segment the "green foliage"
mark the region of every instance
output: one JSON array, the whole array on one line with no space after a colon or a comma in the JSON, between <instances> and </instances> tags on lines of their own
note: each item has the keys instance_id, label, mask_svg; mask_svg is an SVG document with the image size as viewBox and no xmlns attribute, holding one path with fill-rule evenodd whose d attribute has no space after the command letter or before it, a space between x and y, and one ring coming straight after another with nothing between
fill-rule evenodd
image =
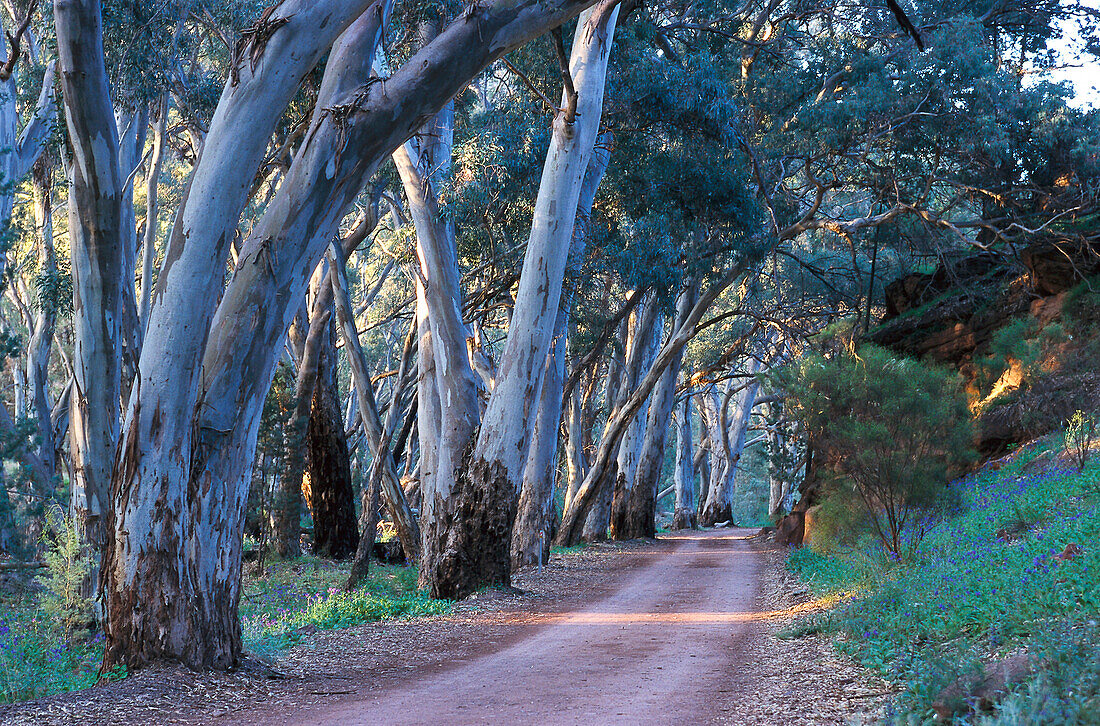
<instances>
[{"instance_id":1,"label":"green foliage","mask_svg":"<svg viewBox=\"0 0 1100 726\"><path fill-rule=\"evenodd\" d=\"M1038 321L1028 315L1012 321L994 333L983 355L976 358L975 367L978 374L977 383L984 394L999 393L990 390L1001 378L1015 369L1020 377L1018 388L1027 388L1039 374L1042 363L1056 345L1065 341L1067 333L1062 325L1053 323L1040 327Z\"/></svg>"},{"instance_id":2,"label":"green foliage","mask_svg":"<svg viewBox=\"0 0 1100 726\"><path fill-rule=\"evenodd\" d=\"M985 470L953 484L964 505L959 512L939 518L911 561L896 563L876 559L869 539L857 550L825 556L805 549L793 551L787 563L819 593L854 592L854 596L826 614L813 616L797 625L800 632L829 631L843 635L837 647L898 684L903 690L892 705L892 720L903 724L931 721L930 704L947 684L974 674L979 663L1024 647L1042 666L1005 701L994 716L969 719L965 723L1088 723L1077 719L1095 707L1100 690L1094 623L1100 616L1100 583L1094 575L1100 565L1100 466L1092 462L1081 472L1051 466L1044 469L1034 463L1036 449L1023 452L999 471ZM1005 528L1021 518L1029 525L1009 535ZM1059 556L1072 543L1081 553L1066 559Z\"/></svg>"},{"instance_id":3,"label":"green foliage","mask_svg":"<svg viewBox=\"0 0 1100 726\"><path fill-rule=\"evenodd\" d=\"M50 621L68 638L75 630L92 620L92 602L84 595L83 586L92 568L92 556L82 541L80 525L75 518L52 508L46 515L47 528L44 534L46 573L39 581L45 590L40 598L40 608Z\"/></svg>"},{"instance_id":4,"label":"green foliage","mask_svg":"<svg viewBox=\"0 0 1100 726\"><path fill-rule=\"evenodd\" d=\"M792 416L803 422L830 478L833 497L858 498L883 546L895 557L903 556L903 547L918 545L926 513L950 503L951 492L946 486L949 473L972 458L972 427L966 402L957 377L947 371L913 360L896 358L883 349L866 345L856 354L846 350L833 356L809 355L776 373L774 384L788 392L787 406Z\"/></svg>"},{"instance_id":5,"label":"green foliage","mask_svg":"<svg viewBox=\"0 0 1100 726\"><path fill-rule=\"evenodd\" d=\"M1066 424L1065 442L1069 455L1079 471L1083 471L1092 453L1092 447L1097 431L1097 424L1096 417L1092 414L1088 414L1078 409Z\"/></svg>"},{"instance_id":6,"label":"green foliage","mask_svg":"<svg viewBox=\"0 0 1100 726\"><path fill-rule=\"evenodd\" d=\"M98 679L98 668L102 655L102 635L84 639L68 639L61 637L52 620L28 601L0 601L0 680L0 705L6 703L91 687Z\"/></svg>"},{"instance_id":7,"label":"green foliage","mask_svg":"<svg viewBox=\"0 0 1100 726\"><path fill-rule=\"evenodd\" d=\"M342 628L391 618L443 614L452 607L448 601L434 600L417 590L417 573L414 567L373 567L367 581L357 590L348 593L342 588L347 579L347 565L336 565L312 558L302 558L295 561L270 563L264 578L246 582L240 609L244 641L248 649L264 655L276 654L298 643L310 631Z\"/></svg>"}]
</instances>

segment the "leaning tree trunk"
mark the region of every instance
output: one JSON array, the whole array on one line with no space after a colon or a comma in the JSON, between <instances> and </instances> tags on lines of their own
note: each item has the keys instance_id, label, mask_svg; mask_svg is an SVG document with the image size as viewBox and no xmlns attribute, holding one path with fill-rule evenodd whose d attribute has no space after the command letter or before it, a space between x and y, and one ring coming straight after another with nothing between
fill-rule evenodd
<instances>
[{"instance_id":1,"label":"leaning tree trunk","mask_svg":"<svg viewBox=\"0 0 1100 726\"><path fill-rule=\"evenodd\" d=\"M437 39L416 54L385 83L370 83L371 53L354 46L371 26L375 43L383 14L358 1L286 0L261 22L231 72L174 227L153 297L149 326L115 468L112 537L105 566L108 621L104 667L135 666L167 658L194 667L230 668L237 663L242 643L238 612L244 511L262 406L280 345L308 280L350 204L382 161L487 65L519 45L574 16L588 0L522 0L473 6ZM358 16L360 22L330 53L309 132L277 192L243 244L235 272L221 296L222 271L247 195L272 129L304 76ZM347 85L335 79L357 63Z\"/></svg>"},{"instance_id":2,"label":"leaning tree trunk","mask_svg":"<svg viewBox=\"0 0 1100 726\"><path fill-rule=\"evenodd\" d=\"M673 358L657 384L651 397L641 453L633 480L625 481L618 516L613 511L612 528L615 539L652 538L656 536L656 496L665 456L666 437L676 397L676 385L683 353L682 349ZM670 330L674 330L683 323L695 302L697 291L694 282L689 281L686 289L681 293L677 302L676 316Z\"/></svg>"},{"instance_id":3,"label":"leaning tree trunk","mask_svg":"<svg viewBox=\"0 0 1100 726\"><path fill-rule=\"evenodd\" d=\"M511 561L514 569L530 565L540 565L547 560L554 486L556 476L561 404L564 381L565 354L568 313L563 305L559 311L554 340L543 371L543 385L529 448L511 541Z\"/></svg>"},{"instance_id":4,"label":"leaning tree trunk","mask_svg":"<svg viewBox=\"0 0 1100 726\"><path fill-rule=\"evenodd\" d=\"M634 539L634 529L630 510L631 490L635 483L647 435L649 398L628 424L622 436L617 457L617 471L614 481L610 518L610 538L616 540ZM663 317L658 311L658 302L651 296L648 301L638 308L631 317L631 342L619 400L623 402L652 365L662 341Z\"/></svg>"},{"instance_id":5,"label":"leaning tree trunk","mask_svg":"<svg viewBox=\"0 0 1100 726\"><path fill-rule=\"evenodd\" d=\"M535 427L531 437L512 537L511 554L513 568L544 562L548 556L557 465L568 329L573 296L562 297L550 353L547 358ZM582 185L569 255L573 265L579 268L587 243L588 221L597 190L611 156L607 144L594 148Z\"/></svg>"},{"instance_id":6,"label":"leaning tree trunk","mask_svg":"<svg viewBox=\"0 0 1100 726\"><path fill-rule=\"evenodd\" d=\"M644 403L663 372L697 331L697 327L702 317L720 294L742 275L755 258L746 256L710 285L706 292L700 296L681 326L675 329L659 353L652 367L622 408L607 422L605 432L585 480L563 515L562 523L554 542L565 546L575 544L581 535L582 523L599 490L599 485L613 464L615 451L628 422Z\"/></svg>"},{"instance_id":7,"label":"leaning tree trunk","mask_svg":"<svg viewBox=\"0 0 1100 726\"><path fill-rule=\"evenodd\" d=\"M697 526L695 495L695 472L693 462L690 390L681 400L676 413L676 426L677 434L674 476L675 494L675 507L671 526L673 530L693 528Z\"/></svg>"},{"instance_id":8,"label":"leaning tree trunk","mask_svg":"<svg viewBox=\"0 0 1100 726\"><path fill-rule=\"evenodd\" d=\"M313 549L314 555L336 559L345 559L355 554L359 539L350 462L340 407L340 399L337 380L337 357L334 322L330 319L321 343L317 374L314 386L306 440L308 450L309 504L314 524Z\"/></svg>"},{"instance_id":9,"label":"leaning tree trunk","mask_svg":"<svg viewBox=\"0 0 1100 726\"><path fill-rule=\"evenodd\" d=\"M533 216L532 226L508 335L496 382L468 465L454 480L453 487L445 493L437 487L433 518L425 526L426 540L422 578L434 596L463 597L483 585L510 583L510 542L524 466L527 458L531 413L535 411L541 394L542 374L553 333L582 179L591 154L601 116L606 67L618 12L618 1L605 0L584 15L578 24L568 73L577 91L567 86L560 113L556 117Z\"/></svg>"},{"instance_id":10,"label":"leaning tree trunk","mask_svg":"<svg viewBox=\"0 0 1100 726\"><path fill-rule=\"evenodd\" d=\"M609 469L598 483L594 501L584 520L581 539L586 542L594 542L606 540L610 523L613 488L617 472L617 447L616 456ZM610 423L622 402L620 397L625 389L623 382L626 366L625 356L628 320L624 320L620 325L618 335L622 344L618 347L618 352L609 357L603 395L606 420ZM582 479L566 504L565 511L569 511L580 487L584 484ZM586 467L584 478L586 480L591 467Z\"/></svg>"},{"instance_id":11,"label":"leaning tree trunk","mask_svg":"<svg viewBox=\"0 0 1100 726\"><path fill-rule=\"evenodd\" d=\"M55 300L40 300L34 321L27 352L27 380L32 399L32 408L39 433L38 456L45 469L45 473L52 479L55 473L56 447L48 391L48 367L54 334L57 306L61 301ZM35 223L39 230L41 249L39 257L39 275L52 276L58 274L52 224L52 165L42 158L35 165L33 171L34 209Z\"/></svg>"}]
</instances>

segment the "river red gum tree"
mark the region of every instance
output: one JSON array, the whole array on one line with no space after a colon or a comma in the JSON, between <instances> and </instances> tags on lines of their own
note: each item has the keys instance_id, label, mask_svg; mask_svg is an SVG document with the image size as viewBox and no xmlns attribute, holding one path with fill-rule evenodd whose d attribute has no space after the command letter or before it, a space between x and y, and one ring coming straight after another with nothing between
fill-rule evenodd
<instances>
[{"instance_id":1,"label":"river red gum tree","mask_svg":"<svg viewBox=\"0 0 1100 726\"><path fill-rule=\"evenodd\" d=\"M493 60L582 11L589 0L505 1L472 6L382 84L373 82L368 73L382 23L382 3L365 1L288 0L266 14L245 34L176 219L151 303L147 330L113 468L103 573L107 643L104 666L137 666L164 658L195 667L230 668L242 652L237 608L244 509L259 418L277 350L313 270L355 196L384 159ZM223 272L249 190L273 127L304 77L331 48L316 109L302 146L277 193L243 245L233 275L223 292ZM118 146L96 140L116 137L103 65L84 65L92 81L65 90L70 133L91 150ZM60 45L102 60L99 3L89 0L56 0L55 9ZM98 204L110 203L121 184L109 155L104 170L88 165L105 184L73 212L90 215ZM107 265L110 290L122 283L111 250L117 251L121 234L105 229L103 245L89 245L92 267ZM107 365L87 387L115 385L116 373ZM106 292L95 303L113 314L117 300ZM101 133L73 121L76 114L87 114ZM105 220L117 227L115 207Z\"/></svg>"}]
</instances>

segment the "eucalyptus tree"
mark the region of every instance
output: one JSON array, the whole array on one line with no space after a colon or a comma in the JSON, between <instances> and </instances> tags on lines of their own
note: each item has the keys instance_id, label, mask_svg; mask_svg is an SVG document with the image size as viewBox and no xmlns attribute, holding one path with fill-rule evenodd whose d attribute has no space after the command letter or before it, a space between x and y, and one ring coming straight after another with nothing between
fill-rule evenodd
<instances>
[{"instance_id":1,"label":"eucalyptus tree","mask_svg":"<svg viewBox=\"0 0 1100 726\"><path fill-rule=\"evenodd\" d=\"M242 36L173 229L153 294L148 326L120 438L103 570L107 641L105 666L172 658L193 666L229 667L236 663L241 647L237 613L242 522L258 421L278 346L296 310L292 308L346 210L380 162L494 59L581 11L586 2L554 2L473 6L379 85L368 75L381 26L377 3L290 2L264 13ZM302 79L332 47L308 131L284 179L241 246L234 272L223 292L222 271L255 173L272 130ZM112 135L106 74L90 61L81 83L65 86L69 133L81 146ZM60 0L54 5L60 45L102 56L98 4ZM97 193L75 201L81 215L107 204L102 222L117 227L120 214L114 203L118 167L107 159L107 168L96 168ZM91 263L120 285L120 264L103 247L89 246ZM543 364L551 332L534 325L526 329L541 338L537 358ZM109 313L117 309L114 295L86 301ZM100 110L86 121L105 130L93 133L75 115ZM113 328L104 341L118 340ZM115 379L110 366L101 373Z\"/></svg>"}]
</instances>

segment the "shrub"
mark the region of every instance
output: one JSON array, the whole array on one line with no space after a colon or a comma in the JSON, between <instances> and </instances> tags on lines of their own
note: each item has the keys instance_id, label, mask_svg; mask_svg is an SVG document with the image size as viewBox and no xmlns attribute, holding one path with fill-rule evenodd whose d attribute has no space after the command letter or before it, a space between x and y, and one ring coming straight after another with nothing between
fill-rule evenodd
<instances>
[{"instance_id":1,"label":"shrub","mask_svg":"<svg viewBox=\"0 0 1100 726\"><path fill-rule=\"evenodd\" d=\"M834 493L843 496L846 489L862 503L874 532L892 557L902 557L904 547L918 545L923 529L919 526L931 509L950 503L951 492L946 486L950 473L972 459L972 422L958 377L945 370L910 359L897 358L881 348L866 345L857 352L846 351L827 357L819 354L804 357L777 373L776 384L787 391L789 412L803 423L815 447L823 455L823 471L832 481Z\"/></svg>"},{"instance_id":2,"label":"shrub","mask_svg":"<svg viewBox=\"0 0 1100 726\"><path fill-rule=\"evenodd\" d=\"M1079 471L1083 471L1089 459L1096 432L1096 421L1093 415L1077 410L1067 423L1065 437L1065 444L1070 457Z\"/></svg>"},{"instance_id":3,"label":"shrub","mask_svg":"<svg viewBox=\"0 0 1100 726\"><path fill-rule=\"evenodd\" d=\"M55 509L47 511L47 527L44 533L46 572L39 580L44 589L40 601L40 608L50 621L67 635L92 620L91 601L84 594L83 589L85 581L91 571L91 556L83 545L79 525L72 517Z\"/></svg>"}]
</instances>

